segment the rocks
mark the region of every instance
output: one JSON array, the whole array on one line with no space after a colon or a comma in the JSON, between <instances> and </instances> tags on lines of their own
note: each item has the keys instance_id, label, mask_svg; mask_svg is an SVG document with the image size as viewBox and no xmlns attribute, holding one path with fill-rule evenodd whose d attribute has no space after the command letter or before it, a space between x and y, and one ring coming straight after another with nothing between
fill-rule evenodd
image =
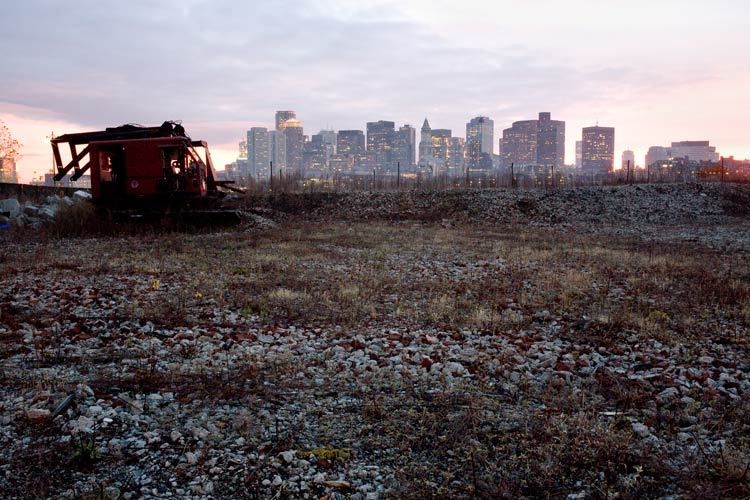
<instances>
[{"instance_id":1,"label":"rocks","mask_svg":"<svg viewBox=\"0 0 750 500\"><path fill-rule=\"evenodd\" d=\"M91 193L86 191L80 190L78 190L73 193L73 199L76 200L83 201L90 200L92 197Z\"/></svg>"},{"instance_id":2,"label":"rocks","mask_svg":"<svg viewBox=\"0 0 750 500\"><path fill-rule=\"evenodd\" d=\"M0 224L4 224L8 223L19 227L32 228L37 228L41 227L45 224L54 222L59 214L61 207L68 207L78 203L84 203L90 200L91 196L88 192L79 190L75 192L72 199L66 196L62 198L56 195L52 195L45 197L43 206L29 201L22 204L16 199L6 199L0 200Z\"/></svg>"},{"instance_id":3,"label":"rocks","mask_svg":"<svg viewBox=\"0 0 750 500\"><path fill-rule=\"evenodd\" d=\"M644 439L651 435L649 428L645 425L641 423L637 422L633 422L631 425L633 432L640 437Z\"/></svg>"},{"instance_id":4,"label":"rocks","mask_svg":"<svg viewBox=\"0 0 750 500\"><path fill-rule=\"evenodd\" d=\"M4 215L12 219L18 216L21 212L21 207L19 203L16 199L2 199L0 202L0 215Z\"/></svg>"}]
</instances>

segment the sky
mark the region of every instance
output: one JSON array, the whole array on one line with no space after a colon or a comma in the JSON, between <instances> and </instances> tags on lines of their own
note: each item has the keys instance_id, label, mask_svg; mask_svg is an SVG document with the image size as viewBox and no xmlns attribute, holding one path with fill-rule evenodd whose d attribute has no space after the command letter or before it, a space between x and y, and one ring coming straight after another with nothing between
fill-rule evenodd
<instances>
[{"instance_id":1,"label":"sky","mask_svg":"<svg viewBox=\"0 0 750 500\"><path fill-rule=\"evenodd\" d=\"M217 168L237 158L237 144L251 126L273 127L275 110L294 109L309 135L323 129L364 129L366 121L389 120L419 128L426 116L433 128L451 128L455 136L465 136L465 122L477 115L489 116L495 121L495 153L503 130L517 120L536 118L540 110L566 122L566 161L572 164L582 127L597 124L616 127L616 165L622 150L632 149L639 164L649 146L684 140L710 140L722 155L750 158L750 91L750 18L745 0L631 0L627 1L575 0L278 0L270 1L186 0L131 0L127 2L27 0L4 5L0 36L4 64L0 76L0 117L24 146L18 172L23 181L47 172L52 164L49 135L134 123L153 125L180 119L192 138L208 140Z\"/></svg>"}]
</instances>

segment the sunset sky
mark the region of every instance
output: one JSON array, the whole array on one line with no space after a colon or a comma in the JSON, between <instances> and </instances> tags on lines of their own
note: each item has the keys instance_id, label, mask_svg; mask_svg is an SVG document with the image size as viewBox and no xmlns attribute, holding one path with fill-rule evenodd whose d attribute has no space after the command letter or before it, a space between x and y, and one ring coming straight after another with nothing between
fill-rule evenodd
<instances>
[{"instance_id":1,"label":"sunset sky","mask_svg":"<svg viewBox=\"0 0 750 500\"><path fill-rule=\"evenodd\" d=\"M236 146L250 126L272 126L275 109L295 109L308 135L322 129L365 129L365 122L383 119L420 126L426 115L434 128L449 128L463 137L468 119L483 114L495 120L495 143L512 121L535 118L540 110L567 122L566 162L574 162L574 146L582 127L597 124L616 127L617 162L623 149L633 149L640 164L648 147L683 140L710 140L724 156L750 157L750 18L745 0L572 1L316 0L250 2L206 0L104 2L27 0L5 4L0 25L4 62L0 78L0 117L24 145L20 171L22 181L49 170L52 159L47 136L129 123L158 124L165 120L181 120L192 137L208 140L219 169L236 157Z\"/></svg>"}]
</instances>

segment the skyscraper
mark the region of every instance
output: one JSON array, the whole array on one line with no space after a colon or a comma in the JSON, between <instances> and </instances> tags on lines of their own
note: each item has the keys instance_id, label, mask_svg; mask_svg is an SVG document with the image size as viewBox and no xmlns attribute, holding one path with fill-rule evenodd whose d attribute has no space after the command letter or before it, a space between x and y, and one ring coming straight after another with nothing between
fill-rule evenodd
<instances>
[{"instance_id":1,"label":"skyscraper","mask_svg":"<svg viewBox=\"0 0 750 500\"><path fill-rule=\"evenodd\" d=\"M286 146L286 166L290 173L303 174L303 160L302 156L304 144L304 137L303 128L301 122L295 118L284 120L282 128L285 136Z\"/></svg>"},{"instance_id":2,"label":"skyscraper","mask_svg":"<svg viewBox=\"0 0 750 500\"><path fill-rule=\"evenodd\" d=\"M275 130L279 131L283 130L284 124L287 120L296 119L296 111L287 110L285 111L277 111L275 117Z\"/></svg>"},{"instance_id":3,"label":"skyscraper","mask_svg":"<svg viewBox=\"0 0 750 500\"><path fill-rule=\"evenodd\" d=\"M239 144L239 154L238 158L241 159L247 159L247 152L248 154L247 147L247 142L242 140Z\"/></svg>"},{"instance_id":4,"label":"skyscraper","mask_svg":"<svg viewBox=\"0 0 750 500\"><path fill-rule=\"evenodd\" d=\"M303 153L303 158L305 177L316 177L320 175L324 175L327 171L328 167L328 163L333 153L333 145L329 142L331 139L329 134L320 133L311 136L310 141L304 144Z\"/></svg>"},{"instance_id":5,"label":"skyscraper","mask_svg":"<svg viewBox=\"0 0 750 500\"><path fill-rule=\"evenodd\" d=\"M466 124L466 163L469 168L480 169L492 169L492 157L494 146L494 121L487 117L480 116L472 119Z\"/></svg>"},{"instance_id":6,"label":"skyscraper","mask_svg":"<svg viewBox=\"0 0 750 500\"><path fill-rule=\"evenodd\" d=\"M327 150L327 154L330 158L331 155L336 153L337 143L337 133L332 130L320 130L318 134L321 136L322 143L326 145Z\"/></svg>"},{"instance_id":7,"label":"skyscraper","mask_svg":"<svg viewBox=\"0 0 750 500\"><path fill-rule=\"evenodd\" d=\"M430 125L426 117L420 132L419 155L419 165L424 167L431 166L433 163L432 138Z\"/></svg>"},{"instance_id":8,"label":"skyscraper","mask_svg":"<svg viewBox=\"0 0 750 500\"><path fill-rule=\"evenodd\" d=\"M537 165L538 124L537 120L515 121L511 127L503 130L503 134L501 152L501 159L504 166L509 167L511 163L518 167Z\"/></svg>"},{"instance_id":9,"label":"skyscraper","mask_svg":"<svg viewBox=\"0 0 750 500\"><path fill-rule=\"evenodd\" d=\"M613 127L602 127L596 126L583 128L582 145L582 168L585 174L605 174L612 171L614 164L614 152L615 130Z\"/></svg>"},{"instance_id":10,"label":"skyscraper","mask_svg":"<svg viewBox=\"0 0 750 500\"><path fill-rule=\"evenodd\" d=\"M367 153L375 153L375 161L378 167L385 171L390 171L392 166L392 155L395 127L394 121L381 121L367 123Z\"/></svg>"},{"instance_id":11,"label":"skyscraper","mask_svg":"<svg viewBox=\"0 0 750 500\"><path fill-rule=\"evenodd\" d=\"M416 130L407 123L395 131L392 155L392 164L400 164L401 171L404 171L415 165L416 155Z\"/></svg>"},{"instance_id":12,"label":"skyscraper","mask_svg":"<svg viewBox=\"0 0 750 500\"><path fill-rule=\"evenodd\" d=\"M248 170L248 175L253 176L257 176L269 164L268 131L265 127L253 127L247 133L247 148Z\"/></svg>"},{"instance_id":13,"label":"skyscraper","mask_svg":"<svg viewBox=\"0 0 750 500\"><path fill-rule=\"evenodd\" d=\"M269 161L273 161L273 166L277 172L286 167L286 137L283 131L269 131ZM261 175L265 176L265 168L261 173Z\"/></svg>"},{"instance_id":14,"label":"skyscraper","mask_svg":"<svg viewBox=\"0 0 750 500\"><path fill-rule=\"evenodd\" d=\"M575 165L577 169L581 169L582 167L582 141L576 141L576 150Z\"/></svg>"},{"instance_id":15,"label":"skyscraper","mask_svg":"<svg viewBox=\"0 0 750 500\"><path fill-rule=\"evenodd\" d=\"M537 165L547 165L560 168L564 165L565 149L565 121L551 120L551 113L547 112L540 112L538 119L537 148Z\"/></svg>"},{"instance_id":16,"label":"skyscraper","mask_svg":"<svg viewBox=\"0 0 750 500\"><path fill-rule=\"evenodd\" d=\"M547 112L540 112L537 120L526 120L514 122L510 128L503 130L503 138L501 144L501 160L503 165L507 167L512 163L517 166L542 165L560 167L564 166L565 148L565 121L551 120L551 114Z\"/></svg>"},{"instance_id":17,"label":"skyscraper","mask_svg":"<svg viewBox=\"0 0 750 500\"><path fill-rule=\"evenodd\" d=\"M337 153L341 155L350 155L357 159L365 153L365 137L363 131L359 130L339 130L337 138Z\"/></svg>"},{"instance_id":18,"label":"skyscraper","mask_svg":"<svg viewBox=\"0 0 750 500\"><path fill-rule=\"evenodd\" d=\"M448 166L452 133L451 129L432 129L431 133L432 143L432 155L434 163L434 167L433 174L443 173Z\"/></svg>"},{"instance_id":19,"label":"skyscraper","mask_svg":"<svg viewBox=\"0 0 750 500\"><path fill-rule=\"evenodd\" d=\"M459 175L463 173L465 166L465 142L464 138L458 137L451 137L450 144L447 167L449 170L449 174L455 175Z\"/></svg>"}]
</instances>

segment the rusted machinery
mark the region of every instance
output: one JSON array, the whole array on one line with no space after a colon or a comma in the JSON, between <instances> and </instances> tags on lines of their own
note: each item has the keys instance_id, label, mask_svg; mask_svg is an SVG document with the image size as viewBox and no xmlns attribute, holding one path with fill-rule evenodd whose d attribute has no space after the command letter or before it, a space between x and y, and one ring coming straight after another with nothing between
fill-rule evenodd
<instances>
[{"instance_id":1,"label":"rusted machinery","mask_svg":"<svg viewBox=\"0 0 750 500\"><path fill-rule=\"evenodd\" d=\"M128 213L151 214L184 212L190 210L218 210L222 199L226 193L219 188L236 191L231 185L233 181L217 181L207 143L203 141L190 139L181 124L168 121L157 127L147 127L132 125L108 128L102 131L67 134L52 139L51 143L57 172L55 176L56 182L72 172L70 179L76 181L86 172L90 172L92 199L96 205L113 213ZM67 143L70 150L71 160L64 166L59 146Z\"/></svg>"}]
</instances>

